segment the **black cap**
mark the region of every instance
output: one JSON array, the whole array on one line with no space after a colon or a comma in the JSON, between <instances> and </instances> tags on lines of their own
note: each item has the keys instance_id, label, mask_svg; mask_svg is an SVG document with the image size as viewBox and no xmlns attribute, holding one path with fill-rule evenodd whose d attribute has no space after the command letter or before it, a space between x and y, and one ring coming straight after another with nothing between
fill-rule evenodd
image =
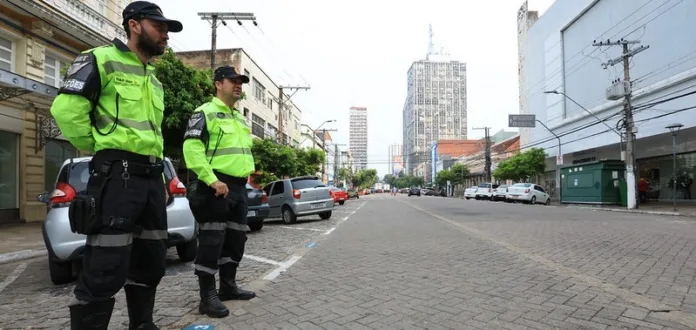
<instances>
[{"instance_id":1,"label":"black cap","mask_svg":"<svg viewBox=\"0 0 696 330\"><path fill-rule=\"evenodd\" d=\"M242 81L242 83L249 83L250 80L248 76L244 75L241 75L237 73L235 68L231 66L222 66L217 68L214 72L214 81L220 81L226 78L229 79L238 79Z\"/></svg>"},{"instance_id":2,"label":"black cap","mask_svg":"<svg viewBox=\"0 0 696 330\"><path fill-rule=\"evenodd\" d=\"M180 32L184 29L182 23L178 21L165 18L160 7L153 3L145 1L136 1L131 3L124 9L122 14L123 18L123 25L125 26L130 19L140 20L146 18L166 23L168 26L169 32Z\"/></svg>"}]
</instances>

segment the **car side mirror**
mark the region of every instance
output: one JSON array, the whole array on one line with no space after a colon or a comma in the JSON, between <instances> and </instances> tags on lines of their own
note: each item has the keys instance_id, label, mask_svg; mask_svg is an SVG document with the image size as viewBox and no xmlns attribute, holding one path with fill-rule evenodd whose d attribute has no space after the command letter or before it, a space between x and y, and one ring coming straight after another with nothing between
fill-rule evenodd
<instances>
[{"instance_id":1,"label":"car side mirror","mask_svg":"<svg viewBox=\"0 0 696 330\"><path fill-rule=\"evenodd\" d=\"M38 195L37 197L37 201L38 201L45 204L46 203L48 203L49 199L49 194L48 192L44 192L44 193Z\"/></svg>"}]
</instances>

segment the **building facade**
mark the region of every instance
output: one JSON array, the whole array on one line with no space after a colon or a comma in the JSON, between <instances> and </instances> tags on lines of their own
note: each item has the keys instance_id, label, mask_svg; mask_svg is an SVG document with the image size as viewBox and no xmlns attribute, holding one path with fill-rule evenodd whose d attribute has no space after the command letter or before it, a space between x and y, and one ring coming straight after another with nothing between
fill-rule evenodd
<instances>
[{"instance_id":1,"label":"building facade","mask_svg":"<svg viewBox=\"0 0 696 330\"><path fill-rule=\"evenodd\" d=\"M368 160L368 116L366 107L350 107L349 112L349 147L355 163L355 170L356 172L367 168Z\"/></svg>"},{"instance_id":2,"label":"building facade","mask_svg":"<svg viewBox=\"0 0 696 330\"><path fill-rule=\"evenodd\" d=\"M403 146L400 144L394 144L390 145L388 149L389 165L388 173L397 176L402 172L404 168L403 159Z\"/></svg>"},{"instance_id":3,"label":"building facade","mask_svg":"<svg viewBox=\"0 0 696 330\"><path fill-rule=\"evenodd\" d=\"M302 111L285 95L284 99L285 107L282 112L282 117L280 121L279 101L280 91L279 87L261 67L244 49L235 48L233 49L220 49L216 51L216 66L230 65L235 67L240 72L250 77L250 83L242 86L247 98L239 101L239 110L243 112L254 136L261 139L270 138L279 141L285 141L287 145L296 146L304 139L300 125L302 118ZM198 69L209 69L211 52L207 50L191 51L176 52L177 56L181 61ZM279 136L279 128L282 122L283 136Z\"/></svg>"},{"instance_id":4,"label":"building facade","mask_svg":"<svg viewBox=\"0 0 696 330\"><path fill-rule=\"evenodd\" d=\"M538 20L539 16L538 11L530 11L528 7L528 1L525 0L517 13L518 47L518 62L519 114L529 114L530 110L528 104L528 97L527 90L531 87L527 85L527 70L525 64L527 53L527 36L529 28ZM530 128L520 128L519 130L520 140L523 144L529 142Z\"/></svg>"},{"instance_id":5,"label":"building facade","mask_svg":"<svg viewBox=\"0 0 696 330\"><path fill-rule=\"evenodd\" d=\"M408 71L407 82L407 95L403 110L403 151L406 162L406 170L408 174L416 174L412 171L420 164L429 162L431 144L435 141L442 139L467 139L467 108L466 77L466 64L452 59L444 55L429 54L428 59L414 62Z\"/></svg>"},{"instance_id":6,"label":"building facade","mask_svg":"<svg viewBox=\"0 0 696 330\"><path fill-rule=\"evenodd\" d=\"M648 198L660 200L691 200L694 193L693 178L696 173L696 145L689 142L696 140L696 113L692 106L696 103L696 63L693 54L696 49L696 39L690 37L690 33L696 26L696 21L686 14L696 12L696 1L668 2L643 0L629 1L615 0L557 0L536 22L528 31L526 43L525 78L530 111L560 137L563 164L574 164L603 159L622 159L624 148L620 134L625 134L623 116L623 100L608 100L606 90L616 78L623 78L623 66L621 62L604 70L597 59L605 60L621 57L621 46L603 47L593 46L593 40L639 40L640 44L629 44L631 51L645 45L651 47L631 58L630 72L633 116L636 126L635 156L637 160L636 175L650 182ZM556 159L558 152L558 140L542 126L531 129L530 138L522 147L543 147L547 153L548 181L555 177ZM677 173L672 170L672 137L666 126L675 123L684 125L678 134L676 150L677 156ZM552 89L568 95L543 93Z\"/></svg>"},{"instance_id":7,"label":"building facade","mask_svg":"<svg viewBox=\"0 0 696 330\"><path fill-rule=\"evenodd\" d=\"M125 32L121 26L121 14L123 7L132 1L108 1L7 0L0 3L0 100L0 223L43 221L46 213L46 205L36 200L39 194L53 191L56 178L64 160L81 154L61 134L49 111L62 79L62 72L80 52L109 43L114 37L126 41Z\"/></svg>"}]
</instances>

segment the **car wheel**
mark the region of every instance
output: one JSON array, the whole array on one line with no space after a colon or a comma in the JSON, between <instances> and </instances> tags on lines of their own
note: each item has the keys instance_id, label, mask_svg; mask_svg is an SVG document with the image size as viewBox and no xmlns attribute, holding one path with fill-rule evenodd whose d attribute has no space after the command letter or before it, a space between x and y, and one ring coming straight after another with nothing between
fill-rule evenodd
<instances>
[{"instance_id":1,"label":"car wheel","mask_svg":"<svg viewBox=\"0 0 696 330\"><path fill-rule=\"evenodd\" d=\"M297 219L296 215L294 213L290 207L286 206L284 206L282 210L282 218L284 223L288 224L295 223Z\"/></svg>"},{"instance_id":2,"label":"car wheel","mask_svg":"<svg viewBox=\"0 0 696 330\"><path fill-rule=\"evenodd\" d=\"M197 254L198 248L198 240L199 239L195 238L190 241L176 245L176 250L180 260L183 262L189 262L195 260Z\"/></svg>"},{"instance_id":3,"label":"car wheel","mask_svg":"<svg viewBox=\"0 0 696 330\"><path fill-rule=\"evenodd\" d=\"M328 212L323 212L319 214L319 215L322 220L326 220L330 218L332 215L332 211L326 211Z\"/></svg>"},{"instance_id":4,"label":"car wheel","mask_svg":"<svg viewBox=\"0 0 696 330\"><path fill-rule=\"evenodd\" d=\"M530 203L533 205L536 204L536 196L532 196Z\"/></svg>"},{"instance_id":5,"label":"car wheel","mask_svg":"<svg viewBox=\"0 0 696 330\"><path fill-rule=\"evenodd\" d=\"M253 231L258 231L262 229L263 227L263 221L261 221L257 223L252 223L248 224L248 225L252 232Z\"/></svg>"},{"instance_id":6,"label":"car wheel","mask_svg":"<svg viewBox=\"0 0 696 330\"><path fill-rule=\"evenodd\" d=\"M551 205L551 201L549 197L546 201L545 205Z\"/></svg>"},{"instance_id":7,"label":"car wheel","mask_svg":"<svg viewBox=\"0 0 696 330\"><path fill-rule=\"evenodd\" d=\"M470 197L466 197L465 196L466 200L470 200Z\"/></svg>"},{"instance_id":8,"label":"car wheel","mask_svg":"<svg viewBox=\"0 0 696 330\"><path fill-rule=\"evenodd\" d=\"M339 205L344 205L345 203L345 201L339 201Z\"/></svg>"},{"instance_id":9,"label":"car wheel","mask_svg":"<svg viewBox=\"0 0 696 330\"><path fill-rule=\"evenodd\" d=\"M50 277L52 282L57 285L66 284L72 282L75 278L73 275L73 262L63 262L53 261L49 256L48 260Z\"/></svg>"}]
</instances>

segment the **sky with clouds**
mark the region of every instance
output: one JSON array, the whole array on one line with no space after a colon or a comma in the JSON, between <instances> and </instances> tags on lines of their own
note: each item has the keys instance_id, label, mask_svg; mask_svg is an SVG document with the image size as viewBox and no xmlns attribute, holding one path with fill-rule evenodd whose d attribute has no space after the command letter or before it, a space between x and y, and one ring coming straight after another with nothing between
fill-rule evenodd
<instances>
[{"instance_id":1,"label":"sky with clouds","mask_svg":"<svg viewBox=\"0 0 696 330\"><path fill-rule=\"evenodd\" d=\"M406 94L406 73L412 62L425 58L428 46L428 25L432 23L436 47L442 47L457 59L467 63L467 78L469 138L478 138L484 133L470 129L479 126L492 126L494 132L507 128L507 114L518 112L517 47L516 14L524 0L432 0L428 1L396 0L364 0L342 1L298 0L215 1L211 0L154 0L167 16L183 21L184 31L170 34L170 44L176 51L210 49L211 23L200 19L197 12L251 12L256 16L258 27L246 21L241 27L234 22L218 27L217 48L243 47L279 85L311 85L310 91L300 91L292 98L303 112L302 122L314 128L329 118L338 120L323 127L338 129L331 134L336 143L348 144L348 108L353 105L368 107L368 167L377 169L380 177L388 172L388 146L402 141L402 110ZM529 0L530 10L539 10L542 14L554 0Z\"/></svg>"}]
</instances>

